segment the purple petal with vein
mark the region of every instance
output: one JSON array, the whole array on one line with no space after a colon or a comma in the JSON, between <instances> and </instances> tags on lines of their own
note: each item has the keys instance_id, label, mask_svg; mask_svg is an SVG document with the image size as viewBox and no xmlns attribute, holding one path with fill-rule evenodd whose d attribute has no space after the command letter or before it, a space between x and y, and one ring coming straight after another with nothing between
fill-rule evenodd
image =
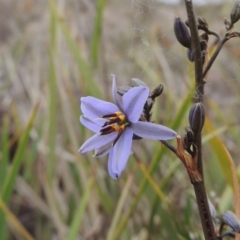
<instances>
[{"instance_id":1,"label":"purple petal with vein","mask_svg":"<svg viewBox=\"0 0 240 240\"><path fill-rule=\"evenodd\" d=\"M113 159L112 154L112 150L114 149L111 149L109 153L108 166L108 171L110 176L114 179L118 179L119 177L118 173L114 172L113 173L112 165Z\"/></svg>"},{"instance_id":2,"label":"purple petal with vein","mask_svg":"<svg viewBox=\"0 0 240 240\"><path fill-rule=\"evenodd\" d=\"M111 154L109 155L109 159L111 162L111 168L112 172L118 174L116 175L120 176L122 172L125 167L131 151L132 142L133 132L130 128L126 128L119 139L116 143L114 147L111 151Z\"/></svg>"},{"instance_id":3,"label":"purple petal with vein","mask_svg":"<svg viewBox=\"0 0 240 240\"><path fill-rule=\"evenodd\" d=\"M81 109L83 114L90 119L93 119L101 117L101 116L113 113L119 110L115 104L109 102L103 101L99 99L89 96L87 97L82 97L81 100Z\"/></svg>"},{"instance_id":4,"label":"purple petal with vein","mask_svg":"<svg viewBox=\"0 0 240 240\"><path fill-rule=\"evenodd\" d=\"M139 122L132 124L131 123L131 127L134 133L135 134L140 137L153 140L168 140L176 138L176 132L169 128L162 125L154 124L155 123L143 122L139 121Z\"/></svg>"},{"instance_id":5,"label":"purple petal with vein","mask_svg":"<svg viewBox=\"0 0 240 240\"><path fill-rule=\"evenodd\" d=\"M99 135L98 133L93 136L86 141L81 147L79 150L79 152L83 153L95 149L101 148L103 146L108 144L113 141L116 137L118 133L116 132L114 132L107 135Z\"/></svg>"},{"instance_id":6,"label":"purple petal with vein","mask_svg":"<svg viewBox=\"0 0 240 240\"><path fill-rule=\"evenodd\" d=\"M139 86L140 87L135 87L131 88L128 92L124 94L122 98L123 104L124 113L126 114L129 121L133 123L137 122L138 121L143 110L144 104L145 104L149 94L149 90L147 87Z\"/></svg>"},{"instance_id":7,"label":"purple petal with vein","mask_svg":"<svg viewBox=\"0 0 240 240\"><path fill-rule=\"evenodd\" d=\"M99 132L102 127L101 126L107 121L105 121L101 119L93 121L92 121L83 115L81 116L80 117L80 122L87 128L96 133L97 132ZM100 124L97 124L98 123Z\"/></svg>"}]
</instances>

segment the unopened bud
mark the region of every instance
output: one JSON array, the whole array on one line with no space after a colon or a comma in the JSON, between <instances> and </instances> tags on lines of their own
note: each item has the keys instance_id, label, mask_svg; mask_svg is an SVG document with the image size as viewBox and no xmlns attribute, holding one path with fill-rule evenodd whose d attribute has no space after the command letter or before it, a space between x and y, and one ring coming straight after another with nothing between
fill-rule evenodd
<instances>
[{"instance_id":1,"label":"unopened bud","mask_svg":"<svg viewBox=\"0 0 240 240\"><path fill-rule=\"evenodd\" d=\"M194 133L198 133L202 130L205 120L205 112L203 104L200 101L199 103L195 103L190 110L189 115L189 122L190 126Z\"/></svg>"},{"instance_id":2,"label":"unopened bud","mask_svg":"<svg viewBox=\"0 0 240 240\"><path fill-rule=\"evenodd\" d=\"M163 90L163 84L162 86L161 84L157 86L150 95L151 98L154 99L162 94Z\"/></svg>"},{"instance_id":3,"label":"unopened bud","mask_svg":"<svg viewBox=\"0 0 240 240\"><path fill-rule=\"evenodd\" d=\"M231 21L231 25L232 27L234 23L235 24L240 18L240 1L236 1L232 9L230 16Z\"/></svg>"},{"instance_id":4,"label":"unopened bud","mask_svg":"<svg viewBox=\"0 0 240 240\"><path fill-rule=\"evenodd\" d=\"M198 17L197 21L197 25L198 29L206 31L208 30L208 25L205 19L206 18L200 17Z\"/></svg>"},{"instance_id":5,"label":"unopened bud","mask_svg":"<svg viewBox=\"0 0 240 240\"><path fill-rule=\"evenodd\" d=\"M209 37L207 33L204 33L200 35L200 42L203 41L205 41L207 43L209 39Z\"/></svg>"},{"instance_id":6,"label":"unopened bud","mask_svg":"<svg viewBox=\"0 0 240 240\"><path fill-rule=\"evenodd\" d=\"M222 216L222 221L227 225L231 227L235 232L240 233L240 221L236 215L231 211L226 211Z\"/></svg>"},{"instance_id":7,"label":"unopened bud","mask_svg":"<svg viewBox=\"0 0 240 240\"><path fill-rule=\"evenodd\" d=\"M180 17L176 17L174 23L174 29L175 35L180 44L187 48L191 48L191 37L188 29L184 22L182 21Z\"/></svg>"}]
</instances>

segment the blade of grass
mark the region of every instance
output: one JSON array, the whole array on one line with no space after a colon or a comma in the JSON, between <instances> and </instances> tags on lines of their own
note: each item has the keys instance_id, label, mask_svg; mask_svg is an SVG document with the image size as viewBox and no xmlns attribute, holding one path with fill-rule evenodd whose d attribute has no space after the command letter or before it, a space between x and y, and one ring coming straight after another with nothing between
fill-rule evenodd
<instances>
[{"instance_id":1,"label":"blade of grass","mask_svg":"<svg viewBox=\"0 0 240 240\"><path fill-rule=\"evenodd\" d=\"M7 202L13 190L14 184L16 178L22 162L22 157L26 148L26 146L28 142L30 131L32 127L39 109L40 103L39 101L34 107L29 118L25 131L24 131L22 136L20 139L18 147L15 155L13 161L12 165L4 181L3 186L1 192L1 196L4 202Z\"/></svg>"},{"instance_id":2,"label":"blade of grass","mask_svg":"<svg viewBox=\"0 0 240 240\"><path fill-rule=\"evenodd\" d=\"M25 130L22 135L22 136L19 141L18 147L11 166L5 179L4 180L3 185L1 191L1 196L2 200L6 203L8 202L13 191L16 178L21 166L23 159L24 152L26 148L28 142L30 131L32 127L39 109L40 103L38 102L33 109L29 118L28 123ZM5 216L3 212L0 212L0 231L1 235L4 231L5 227Z\"/></svg>"},{"instance_id":3,"label":"blade of grass","mask_svg":"<svg viewBox=\"0 0 240 240\"><path fill-rule=\"evenodd\" d=\"M54 173L55 165L55 153L56 137L56 133L57 103L58 98L57 91L55 62L56 48L57 46L56 41L57 23L54 9L55 9L56 4L55 0L50 0L50 34L50 38L49 59L49 79L48 83L49 93L48 99L49 103L48 102L49 110L49 117L48 134L49 132L48 138L49 152L47 164L48 164L48 173L51 177Z\"/></svg>"},{"instance_id":4,"label":"blade of grass","mask_svg":"<svg viewBox=\"0 0 240 240\"><path fill-rule=\"evenodd\" d=\"M109 228L107 236L107 240L111 240L113 236L114 230L115 229L120 218L123 210L124 205L128 196L131 185L133 181L133 175L129 175L126 182L124 187L121 193L121 196L118 202L115 212L111 221L111 224Z\"/></svg>"},{"instance_id":5,"label":"blade of grass","mask_svg":"<svg viewBox=\"0 0 240 240\"><path fill-rule=\"evenodd\" d=\"M240 218L240 192L238 180L237 175L236 168L232 159L228 151L223 143L219 137L216 136L210 140L209 143L214 153L217 157L219 164L222 169L223 176L224 176L229 185L233 188L234 194L235 211L237 216ZM208 118L206 118L204 127L205 131L213 132L214 131L214 127L213 126Z\"/></svg>"},{"instance_id":6,"label":"blade of grass","mask_svg":"<svg viewBox=\"0 0 240 240\"><path fill-rule=\"evenodd\" d=\"M145 166L141 161L138 161L138 164L144 175L147 180L148 178L148 180L150 184L153 188L161 201L162 201L166 200L166 196L165 195L159 186L154 179L153 179L148 170Z\"/></svg>"},{"instance_id":7,"label":"blade of grass","mask_svg":"<svg viewBox=\"0 0 240 240\"><path fill-rule=\"evenodd\" d=\"M79 83L83 92L84 92L88 95L93 95L96 97L101 97L102 95L97 83L94 80L93 74L91 69L89 65L84 59L81 55L81 51L77 43L72 37L70 33L68 28L63 19L58 15L58 22L66 41L68 47L77 65L82 76L82 81L80 82ZM55 9L57 15L57 9Z\"/></svg>"},{"instance_id":8,"label":"blade of grass","mask_svg":"<svg viewBox=\"0 0 240 240\"><path fill-rule=\"evenodd\" d=\"M101 40L102 27L103 15L103 11L105 6L106 0L98 0L97 5L97 11L95 19L94 30L91 45L91 57L92 63L94 68L96 68L98 63L98 57L99 47Z\"/></svg>"},{"instance_id":9,"label":"blade of grass","mask_svg":"<svg viewBox=\"0 0 240 240\"><path fill-rule=\"evenodd\" d=\"M76 210L76 213L74 217L70 226L68 235L66 239L70 240L74 240L77 239L77 235L85 212L86 207L88 203L90 195L90 191L93 184L94 180L93 178L90 178L88 183L86 189L83 194L80 205L79 206Z\"/></svg>"},{"instance_id":10,"label":"blade of grass","mask_svg":"<svg viewBox=\"0 0 240 240\"><path fill-rule=\"evenodd\" d=\"M3 123L1 144L2 148L2 152L0 168L0 191L2 188L3 182L7 174L7 169L9 158L9 118L6 116L5 118L4 116Z\"/></svg>"},{"instance_id":11,"label":"blade of grass","mask_svg":"<svg viewBox=\"0 0 240 240\"><path fill-rule=\"evenodd\" d=\"M6 205L0 197L0 207L1 209L4 213L7 218L8 221L11 226L13 226L15 230L17 230L18 233L27 240L34 240L34 239L28 232L24 227Z\"/></svg>"}]
</instances>

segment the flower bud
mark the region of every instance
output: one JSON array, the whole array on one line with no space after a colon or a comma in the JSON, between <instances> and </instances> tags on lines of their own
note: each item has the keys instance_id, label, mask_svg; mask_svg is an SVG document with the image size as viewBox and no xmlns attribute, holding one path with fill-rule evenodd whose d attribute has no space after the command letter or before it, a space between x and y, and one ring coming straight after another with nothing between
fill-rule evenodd
<instances>
[{"instance_id":1,"label":"flower bud","mask_svg":"<svg viewBox=\"0 0 240 240\"><path fill-rule=\"evenodd\" d=\"M240 233L240 221L236 215L231 211L226 211L222 216L222 221L227 225L231 227L235 232Z\"/></svg>"},{"instance_id":2,"label":"flower bud","mask_svg":"<svg viewBox=\"0 0 240 240\"><path fill-rule=\"evenodd\" d=\"M235 24L240 18L240 1L236 1L232 9L230 16L231 21L231 25L232 27L234 23Z\"/></svg>"},{"instance_id":3,"label":"flower bud","mask_svg":"<svg viewBox=\"0 0 240 240\"><path fill-rule=\"evenodd\" d=\"M208 30L208 25L205 19L206 18L200 17L198 17L197 21L197 25L198 29L206 31Z\"/></svg>"},{"instance_id":4,"label":"flower bud","mask_svg":"<svg viewBox=\"0 0 240 240\"><path fill-rule=\"evenodd\" d=\"M161 85L161 84L157 86L150 95L151 98L154 99L162 94L164 88L163 85Z\"/></svg>"},{"instance_id":5,"label":"flower bud","mask_svg":"<svg viewBox=\"0 0 240 240\"><path fill-rule=\"evenodd\" d=\"M194 133L199 133L202 129L204 124L205 118L205 112L203 104L200 101L199 103L195 103L190 110L189 115L189 122L190 126Z\"/></svg>"},{"instance_id":6,"label":"flower bud","mask_svg":"<svg viewBox=\"0 0 240 240\"><path fill-rule=\"evenodd\" d=\"M182 21L180 17L176 17L174 23L174 29L175 35L180 44L187 48L191 48L191 37L188 29L184 22Z\"/></svg>"}]
</instances>

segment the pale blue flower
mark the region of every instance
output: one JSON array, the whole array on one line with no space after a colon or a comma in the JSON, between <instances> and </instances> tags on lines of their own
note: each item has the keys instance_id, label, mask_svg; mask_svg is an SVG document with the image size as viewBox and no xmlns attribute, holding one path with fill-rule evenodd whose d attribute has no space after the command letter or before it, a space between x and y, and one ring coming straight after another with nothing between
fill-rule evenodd
<instances>
[{"instance_id":1,"label":"pale blue flower","mask_svg":"<svg viewBox=\"0 0 240 240\"><path fill-rule=\"evenodd\" d=\"M115 104L108 102L89 96L81 98L81 109L83 114L80 118L81 123L90 130L96 133L81 146L79 152L84 153L95 149L95 156L100 157L109 154L108 165L108 170L111 177L115 179L119 177L126 166L128 158L131 153L132 142L134 134L142 138L154 140L168 140L176 138L176 132L164 126L148 122L139 121L145 103L149 95L149 88L145 86L133 87L124 94L121 99L118 98L115 77L113 74L113 79L112 92Z\"/></svg>"}]
</instances>

